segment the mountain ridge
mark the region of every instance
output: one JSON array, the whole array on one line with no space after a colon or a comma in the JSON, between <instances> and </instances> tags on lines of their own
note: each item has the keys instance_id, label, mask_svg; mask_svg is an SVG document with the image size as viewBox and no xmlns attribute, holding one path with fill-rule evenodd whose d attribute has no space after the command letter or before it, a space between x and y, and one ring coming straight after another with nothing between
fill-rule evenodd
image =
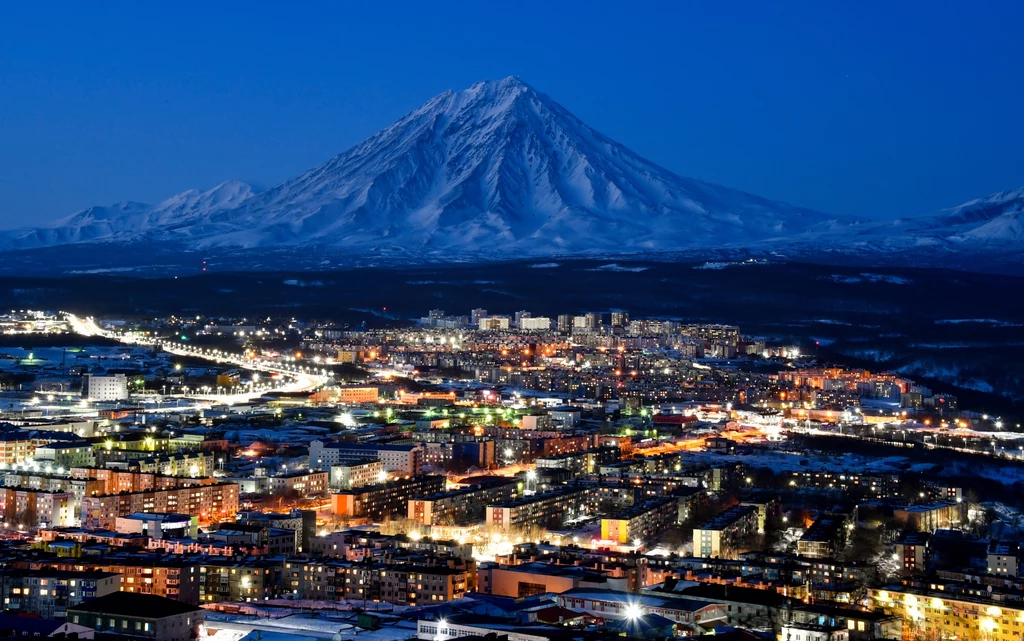
<instances>
[{"instance_id":1,"label":"mountain ridge","mask_svg":"<svg viewBox=\"0 0 1024 641\"><path fill-rule=\"evenodd\" d=\"M932 214L884 221L832 216L699 180L678 176L591 128L551 98L513 76L475 84L465 90L443 92L356 145L296 177L259 193L244 183L229 180L207 191L187 190L152 206L128 202L86 209L42 227L0 233L0 249L34 249L72 244L174 244L205 252L314 247L339 253L396 255L413 262L420 256L528 256L721 250L725 251L878 254L930 247L953 251L1002 251L1024 242L1020 213L1024 206L1024 189L1001 192Z\"/></svg>"}]
</instances>

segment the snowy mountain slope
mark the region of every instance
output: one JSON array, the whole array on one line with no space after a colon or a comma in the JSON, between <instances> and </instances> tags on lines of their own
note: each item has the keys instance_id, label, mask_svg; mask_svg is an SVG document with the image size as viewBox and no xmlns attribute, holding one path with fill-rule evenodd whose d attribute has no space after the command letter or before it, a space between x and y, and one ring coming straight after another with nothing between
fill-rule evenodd
<instances>
[{"instance_id":1,"label":"snowy mountain slope","mask_svg":"<svg viewBox=\"0 0 1024 641\"><path fill-rule=\"evenodd\" d=\"M145 239L158 229L163 236L170 236L182 230L186 232L196 218L225 209L236 207L253 194L252 186L236 181L227 181L207 191L189 190L175 195L156 205L149 205L128 201L105 207L99 206L81 211L42 227L24 230L0 231L0 247L12 249L24 249L93 242L128 242Z\"/></svg>"},{"instance_id":2,"label":"snowy mountain slope","mask_svg":"<svg viewBox=\"0 0 1024 641\"><path fill-rule=\"evenodd\" d=\"M680 177L645 160L584 124L554 101L513 77L454 92L445 92L362 143L298 177L256 196L245 193L212 206L195 202L209 195L186 191L151 209L126 211L122 220L73 232L22 233L12 244L19 247L74 242L186 239L201 247L257 247L310 244L339 248L370 249L391 246L410 251L565 253L617 250L645 251L743 244L805 232L823 224L825 215L700 181ZM74 216L45 229L80 226Z\"/></svg>"},{"instance_id":3,"label":"snowy mountain slope","mask_svg":"<svg viewBox=\"0 0 1024 641\"><path fill-rule=\"evenodd\" d=\"M284 261L293 253L315 251L338 256L384 256L393 261L475 260L527 256L598 254L690 255L707 252L858 259L915 262L942 254L1000 253L1011 257L1024 241L1024 189L996 194L935 213L886 221L834 217L675 174L648 161L586 125L554 101L513 76L441 94L358 145L299 176L259 194L243 183L227 182L205 192L188 190L154 206L129 203L92 208L38 229L0 232L0 249L27 249L102 242L179 248L210 253L249 251Z\"/></svg>"},{"instance_id":4,"label":"snowy mountain slope","mask_svg":"<svg viewBox=\"0 0 1024 641\"><path fill-rule=\"evenodd\" d=\"M894 257L904 253L909 261L916 261L919 257L910 255L915 251L988 255L993 253L1012 254L1024 248L1024 188L1001 192L967 202L958 206L926 214L886 221L862 221L827 225L808 233L794 235L777 245L792 251L839 253Z\"/></svg>"},{"instance_id":5,"label":"snowy mountain slope","mask_svg":"<svg viewBox=\"0 0 1024 641\"><path fill-rule=\"evenodd\" d=\"M262 246L310 242L339 247L375 244L457 250L500 250L539 253L618 249L644 250L742 243L806 230L822 222L823 215L698 181L681 178L646 161L586 126L563 108L513 77L496 82L480 83L463 92L446 92L347 152L247 202L244 206L209 217L200 224L205 246Z\"/></svg>"}]
</instances>

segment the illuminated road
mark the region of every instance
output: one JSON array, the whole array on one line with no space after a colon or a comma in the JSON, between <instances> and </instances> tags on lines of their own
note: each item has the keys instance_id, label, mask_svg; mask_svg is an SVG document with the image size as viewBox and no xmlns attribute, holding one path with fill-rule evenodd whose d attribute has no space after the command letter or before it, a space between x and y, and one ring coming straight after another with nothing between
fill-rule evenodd
<instances>
[{"instance_id":1,"label":"illuminated road","mask_svg":"<svg viewBox=\"0 0 1024 641\"><path fill-rule=\"evenodd\" d=\"M235 394L222 394L200 389L186 395L168 395L175 397L229 404L245 403L270 391L290 393L312 392L326 384L329 376L309 372L307 368L260 359L250 359L218 350L206 349L182 345L157 339L121 335L102 329L93 318L82 318L67 313L68 324L75 332L83 336L99 336L130 345L158 346L161 350L178 356L199 358L223 365L228 365L261 373L280 375L281 384L273 385L271 380Z\"/></svg>"}]
</instances>

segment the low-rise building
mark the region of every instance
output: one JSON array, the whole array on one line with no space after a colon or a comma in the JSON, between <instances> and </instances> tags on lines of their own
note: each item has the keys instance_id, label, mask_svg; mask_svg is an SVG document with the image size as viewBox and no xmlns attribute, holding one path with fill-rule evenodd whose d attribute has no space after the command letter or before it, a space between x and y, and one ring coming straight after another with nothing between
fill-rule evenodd
<instances>
[{"instance_id":1,"label":"low-rise building","mask_svg":"<svg viewBox=\"0 0 1024 641\"><path fill-rule=\"evenodd\" d=\"M826 513L818 518L797 542L797 553L801 556L812 558L832 558L845 547L849 533L854 525L850 515L842 513Z\"/></svg>"},{"instance_id":2,"label":"low-rise building","mask_svg":"<svg viewBox=\"0 0 1024 641\"><path fill-rule=\"evenodd\" d=\"M579 588L557 595L556 601L559 606L603 619L623 619L627 617L654 614L665 618L694 634L702 634L718 625L724 624L727 619L727 607L721 604L649 593L636 594L629 592L597 589L593 588Z\"/></svg>"},{"instance_id":3,"label":"low-rise building","mask_svg":"<svg viewBox=\"0 0 1024 641\"><path fill-rule=\"evenodd\" d=\"M196 538L198 531L198 517L183 514L165 513L134 513L124 517L117 517L115 521L115 531L124 534L137 534L157 540L168 538Z\"/></svg>"},{"instance_id":4,"label":"low-rise building","mask_svg":"<svg viewBox=\"0 0 1024 641\"><path fill-rule=\"evenodd\" d=\"M934 533L938 529L947 529L955 527L964 522L966 514L966 505L960 501L950 500L925 504L908 506L894 510L894 518L897 524L911 528L917 531Z\"/></svg>"},{"instance_id":5,"label":"low-rise building","mask_svg":"<svg viewBox=\"0 0 1024 641\"><path fill-rule=\"evenodd\" d=\"M116 593L91 600L68 608L68 621L78 625L82 625L107 634L160 641L191 641L199 636L204 617L204 611L198 607L157 596L133 593Z\"/></svg>"},{"instance_id":6,"label":"low-rise building","mask_svg":"<svg viewBox=\"0 0 1024 641\"><path fill-rule=\"evenodd\" d=\"M849 641L849 632L844 628L834 626L806 623L791 622L784 625L779 636L780 641Z\"/></svg>"},{"instance_id":7,"label":"low-rise building","mask_svg":"<svg viewBox=\"0 0 1024 641\"><path fill-rule=\"evenodd\" d=\"M555 593L563 593L578 587L588 572L584 568L573 565L559 565L548 563L525 563L517 565L508 565L493 563L485 563L477 567L477 580L478 588L481 593L514 598L524 598L540 594Z\"/></svg>"},{"instance_id":8,"label":"low-rise building","mask_svg":"<svg viewBox=\"0 0 1024 641\"><path fill-rule=\"evenodd\" d=\"M989 574L1010 578L1018 577L1019 561L1019 544L1015 542L992 540L989 544L987 552L987 568Z\"/></svg>"}]
</instances>

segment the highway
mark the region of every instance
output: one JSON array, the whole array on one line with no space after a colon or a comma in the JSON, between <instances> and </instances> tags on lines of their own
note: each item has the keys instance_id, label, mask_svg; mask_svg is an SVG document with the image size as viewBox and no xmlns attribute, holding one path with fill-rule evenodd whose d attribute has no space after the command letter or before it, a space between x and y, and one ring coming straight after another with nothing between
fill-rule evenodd
<instances>
[{"instance_id":1,"label":"highway","mask_svg":"<svg viewBox=\"0 0 1024 641\"><path fill-rule=\"evenodd\" d=\"M224 394L200 389L186 395L168 395L176 397L227 404L245 403L257 398L269 391L289 393L310 392L320 388L330 380L330 376L311 372L307 367L257 358L250 358L218 350L198 348L157 339L123 335L101 328L92 317L82 318L72 314L66 314L69 325L78 335L101 337L117 341L127 345L157 346L164 351L178 356L204 359L220 365L232 366L268 375L265 382L253 385L250 389L235 394ZM280 375L280 383L274 385L273 374Z\"/></svg>"}]
</instances>

